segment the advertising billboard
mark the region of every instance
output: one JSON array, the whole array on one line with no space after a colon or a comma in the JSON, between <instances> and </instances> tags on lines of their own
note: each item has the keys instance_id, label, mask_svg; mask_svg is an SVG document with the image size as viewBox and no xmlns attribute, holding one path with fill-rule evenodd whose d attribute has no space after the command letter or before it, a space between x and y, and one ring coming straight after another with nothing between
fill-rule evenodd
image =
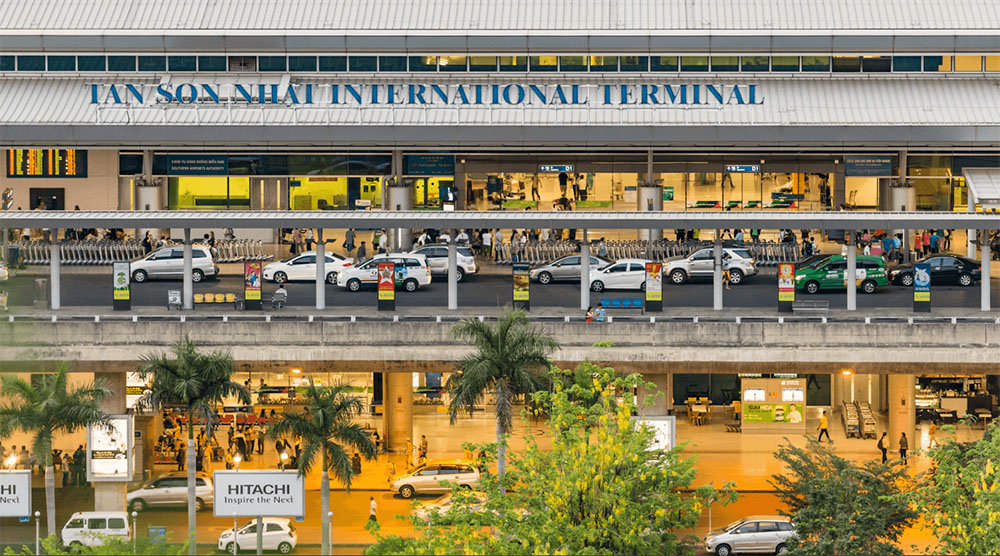
<instances>
[{"instance_id":1,"label":"advertising billboard","mask_svg":"<svg viewBox=\"0 0 1000 556\"><path fill-rule=\"evenodd\" d=\"M804 415L804 403L746 403L744 406L744 413L743 417L745 423L778 423L799 424L803 423Z\"/></svg>"},{"instance_id":2,"label":"advertising billboard","mask_svg":"<svg viewBox=\"0 0 1000 556\"><path fill-rule=\"evenodd\" d=\"M931 282L930 277L930 265L927 263L919 263L914 265L913 290L914 302L930 302L930 286Z\"/></svg>"},{"instance_id":3,"label":"advertising billboard","mask_svg":"<svg viewBox=\"0 0 1000 556\"><path fill-rule=\"evenodd\" d=\"M0 517L23 517L30 516L32 512L31 497L31 470L12 470L10 471L0 471Z\"/></svg>"},{"instance_id":4,"label":"advertising billboard","mask_svg":"<svg viewBox=\"0 0 1000 556\"><path fill-rule=\"evenodd\" d=\"M135 372L126 372L126 409L134 409L139 399L146 393L150 391L150 381L141 379L139 373Z\"/></svg>"},{"instance_id":5,"label":"advertising billboard","mask_svg":"<svg viewBox=\"0 0 1000 556\"><path fill-rule=\"evenodd\" d=\"M113 310L129 310L131 307L130 294L130 263L126 261L113 262Z\"/></svg>"},{"instance_id":6,"label":"advertising billboard","mask_svg":"<svg viewBox=\"0 0 1000 556\"><path fill-rule=\"evenodd\" d=\"M379 262L377 266L378 284L378 310L395 310L395 264L392 262Z\"/></svg>"},{"instance_id":7,"label":"advertising billboard","mask_svg":"<svg viewBox=\"0 0 1000 556\"><path fill-rule=\"evenodd\" d=\"M244 308L258 310L262 308L261 293L261 262L246 262L244 268Z\"/></svg>"},{"instance_id":8,"label":"advertising billboard","mask_svg":"<svg viewBox=\"0 0 1000 556\"><path fill-rule=\"evenodd\" d=\"M526 310L530 309L530 266L526 263L513 263L513 296L514 306L522 308Z\"/></svg>"},{"instance_id":9,"label":"advertising billboard","mask_svg":"<svg viewBox=\"0 0 1000 556\"><path fill-rule=\"evenodd\" d=\"M645 285L646 283L645 295L646 307L647 311L662 311L662 263L656 262L647 262L645 266Z\"/></svg>"},{"instance_id":10,"label":"advertising billboard","mask_svg":"<svg viewBox=\"0 0 1000 556\"><path fill-rule=\"evenodd\" d=\"M214 489L214 501L213 508L215 517L252 517L261 516L276 517L281 516L304 517L305 497L304 478L296 471L251 470L253 471L215 471L213 475Z\"/></svg>"},{"instance_id":11,"label":"advertising billboard","mask_svg":"<svg viewBox=\"0 0 1000 556\"><path fill-rule=\"evenodd\" d=\"M131 480L132 474L132 446L133 436L132 417L128 415L111 415L107 426L102 425L90 426L87 431L87 475L88 481L99 481L110 482Z\"/></svg>"}]
</instances>

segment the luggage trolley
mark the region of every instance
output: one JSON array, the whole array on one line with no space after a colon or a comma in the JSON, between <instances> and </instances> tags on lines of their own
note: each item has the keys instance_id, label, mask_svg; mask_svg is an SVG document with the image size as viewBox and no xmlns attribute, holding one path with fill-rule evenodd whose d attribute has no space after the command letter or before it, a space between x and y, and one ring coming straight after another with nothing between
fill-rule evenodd
<instances>
[{"instance_id":1,"label":"luggage trolley","mask_svg":"<svg viewBox=\"0 0 1000 556\"><path fill-rule=\"evenodd\" d=\"M853 403L844 402L842 415L845 432L846 437L861 437L861 432L859 426L859 417L857 409Z\"/></svg>"},{"instance_id":2,"label":"luggage trolley","mask_svg":"<svg viewBox=\"0 0 1000 556\"><path fill-rule=\"evenodd\" d=\"M876 428L877 423L872 413L868 402L857 402L856 400L855 404L857 407L859 417L860 433L863 438L868 438L875 439L877 434Z\"/></svg>"}]
</instances>

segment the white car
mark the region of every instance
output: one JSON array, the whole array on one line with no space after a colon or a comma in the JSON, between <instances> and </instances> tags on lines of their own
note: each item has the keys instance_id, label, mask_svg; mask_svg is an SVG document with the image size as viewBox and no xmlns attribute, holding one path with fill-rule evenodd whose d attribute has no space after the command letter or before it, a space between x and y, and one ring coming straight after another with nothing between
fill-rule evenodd
<instances>
[{"instance_id":1,"label":"white car","mask_svg":"<svg viewBox=\"0 0 1000 556\"><path fill-rule=\"evenodd\" d=\"M590 289L595 292L601 292L607 289L645 291L646 273L646 263L651 262L643 259L622 259L602 269L592 269L590 273Z\"/></svg>"},{"instance_id":2,"label":"white car","mask_svg":"<svg viewBox=\"0 0 1000 556\"><path fill-rule=\"evenodd\" d=\"M127 507L133 511L142 511L151 506L186 506L188 502L187 497L187 475L182 472L175 472L155 479L134 490L127 493L126 500ZM214 490L211 478L205 473L197 473L195 480L195 510L199 511L214 503Z\"/></svg>"},{"instance_id":3,"label":"white car","mask_svg":"<svg viewBox=\"0 0 1000 556\"><path fill-rule=\"evenodd\" d=\"M423 522L430 522L435 515L443 515L447 513L452 506L454 501L451 493L447 493L429 504L422 504L413 510L413 515ZM473 501L470 502L467 507L474 512L480 512L487 498L485 493L479 492L472 492Z\"/></svg>"},{"instance_id":4,"label":"white car","mask_svg":"<svg viewBox=\"0 0 1000 556\"><path fill-rule=\"evenodd\" d=\"M316 281L316 251L308 251L287 259L267 264L262 270L263 279L279 283L283 283L288 281L301 280ZM354 258L345 258L335 253L325 252L325 265L326 281L331 284L336 283L336 275L345 268L353 264Z\"/></svg>"},{"instance_id":5,"label":"white car","mask_svg":"<svg viewBox=\"0 0 1000 556\"><path fill-rule=\"evenodd\" d=\"M109 512L75 512L61 530L62 545L71 547L80 546L100 546L104 544L104 539L110 537L116 537L127 540L130 536L130 530L127 513L123 511L113 511Z\"/></svg>"},{"instance_id":6,"label":"white car","mask_svg":"<svg viewBox=\"0 0 1000 556\"><path fill-rule=\"evenodd\" d=\"M669 257L664 262L664 272L671 282L677 285L684 284L690 277L712 277L714 272L714 252L712 247L707 247L699 250L686 257ZM727 248L722 249L724 264L728 264L730 273L730 283L734 285L742 283L744 277L757 274L755 262L747 249L739 247Z\"/></svg>"},{"instance_id":7,"label":"white car","mask_svg":"<svg viewBox=\"0 0 1000 556\"><path fill-rule=\"evenodd\" d=\"M424 255L427 259L432 274L441 275L448 275L448 244L430 244L411 251L411 253ZM457 279L460 283L466 276L475 274L478 270L472 248L465 244L456 246Z\"/></svg>"},{"instance_id":8,"label":"white car","mask_svg":"<svg viewBox=\"0 0 1000 556\"><path fill-rule=\"evenodd\" d=\"M275 550L282 554L289 554L297 546L297 535L294 527L289 519L285 518L263 517L262 522L263 527L262 538L262 550ZM251 521L238 529L234 540L233 529L228 529L221 534L218 540L218 549L233 554L234 543L238 545L239 551L251 551L256 549L257 543L257 528L256 521Z\"/></svg>"},{"instance_id":9,"label":"white car","mask_svg":"<svg viewBox=\"0 0 1000 556\"><path fill-rule=\"evenodd\" d=\"M465 460L437 460L425 463L412 471L395 479L391 486L391 490L396 491L404 498L410 499L415 493L444 493L450 491L450 486L446 486L443 482L455 483L470 488L475 488L480 478L480 474L473 462Z\"/></svg>"},{"instance_id":10,"label":"white car","mask_svg":"<svg viewBox=\"0 0 1000 556\"><path fill-rule=\"evenodd\" d=\"M408 292L412 292L431 283L431 273L425 256L420 254L402 253L393 254L379 254L359 265L347 267L337 274L336 283L339 287L344 287L353 292L360 291L364 285L378 285L378 263L393 262L395 266L395 285L402 288Z\"/></svg>"},{"instance_id":11,"label":"white car","mask_svg":"<svg viewBox=\"0 0 1000 556\"><path fill-rule=\"evenodd\" d=\"M130 266L132 281L138 283L144 282L150 278L183 278L183 247L164 247L132 262ZM208 277L218 276L219 270L214 260L214 255L209 247L195 246L192 249L192 281L197 283Z\"/></svg>"}]
</instances>

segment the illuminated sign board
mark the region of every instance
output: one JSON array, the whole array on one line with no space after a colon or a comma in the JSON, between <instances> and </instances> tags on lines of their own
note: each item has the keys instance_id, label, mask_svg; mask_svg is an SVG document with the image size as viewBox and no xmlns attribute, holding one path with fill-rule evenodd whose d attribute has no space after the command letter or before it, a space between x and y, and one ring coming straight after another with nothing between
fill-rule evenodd
<instances>
[{"instance_id":1,"label":"illuminated sign board","mask_svg":"<svg viewBox=\"0 0 1000 556\"><path fill-rule=\"evenodd\" d=\"M303 518L305 509L304 478L296 471L253 470L249 471L219 471L213 473L214 493L213 511L216 517L290 516Z\"/></svg>"},{"instance_id":2,"label":"illuminated sign board","mask_svg":"<svg viewBox=\"0 0 1000 556\"><path fill-rule=\"evenodd\" d=\"M30 470L11 470L9 471L0 471L0 517L23 517L32 515L32 503L31 483L32 475Z\"/></svg>"},{"instance_id":3,"label":"illuminated sign board","mask_svg":"<svg viewBox=\"0 0 1000 556\"><path fill-rule=\"evenodd\" d=\"M80 178L87 177L87 151L75 149L7 149L7 178Z\"/></svg>"},{"instance_id":4,"label":"illuminated sign board","mask_svg":"<svg viewBox=\"0 0 1000 556\"><path fill-rule=\"evenodd\" d=\"M87 431L87 477L89 481L119 481L126 482L132 479L132 451L133 433L131 416L125 415L111 415L107 426L102 425L90 426Z\"/></svg>"},{"instance_id":5,"label":"illuminated sign board","mask_svg":"<svg viewBox=\"0 0 1000 556\"><path fill-rule=\"evenodd\" d=\"M539 165L539 173L570 173L574 171L574 165Z\"/></svg>"}]
</instances>

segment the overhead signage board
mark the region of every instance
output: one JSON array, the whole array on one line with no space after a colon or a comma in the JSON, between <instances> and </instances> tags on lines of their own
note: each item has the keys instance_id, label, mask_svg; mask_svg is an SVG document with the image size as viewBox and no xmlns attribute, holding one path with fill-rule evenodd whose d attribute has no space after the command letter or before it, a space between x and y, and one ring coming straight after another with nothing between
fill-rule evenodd
<instances>
[{"instance_id":1,"label":"overhead signage board","mask_svg":"<svg viewBox=\"0 0 1000 556\"><path fill-rule=\"evenodd\" d=\"M413 154L404 156L404 173L409 176L453 176L455 172L455 159L454 155L433 154L424 154L416 155Z\"/></svg>"},{"instance_id":2,"label":"overhead signage board","mask_svg":"<svg viewBox=\"0 0 1000 556\"><path fill-rule=\"evenodd\" d=\"M753 173L760 172L761 167L758 165L726 165L724 170L728 173Z\"/></svg>"},{"instance_id":3,"label":"overhead signage board","mask_svg":"<svg viewBox=\"0 0 1000 556\"><path fill-rule=\"evenodd\" d=\"M893 160L893 156L878 156L867 155L863 156L845 156L844 160L845 168L845 176L850 177L892 177L893 173L892 170Z\"/></svg>"},{"instance_id":4,"label":"overhead signage board","mask_svg":"<svg viewBox=\"0 0 1000 556\"><path fill-rule=\"evenodd\" d=\"M32 472L28 470L13 470L9 471L0 471L0 517L19 517L30 516L32 512L31 497L31 484Z\"/></svg>"},{"instance_id":5,"label":"overhead signage board","mask_svg":"<svg viewBox=\"0 0 1000 556\"><path fill-rule=\"evenodd\" d=\"M7 178L87 178L87 151L75 149L7 149Z\"/></svg>"},{"instance_id":6,"label":"overhead signage board","mask_svg":"<svg viewBox=\"0 0 1000 556\"><path fill-rule=\"evenodd\" d=\"M132 479L132 456L133 436L132 417L128 415L111 415L107 426L101 425L90 426L87 430L87 477L89 481L106 482L126 482Z\"/></svg>"},{"instance_id":7,"label":"overhead signage board","mask_svg":"<svg viewBox=\"0 0 1000 556\"><path fill-rule=\"evenodd\" d=\"M215 517L277 517L281 516L304 517L305 497L304 478L296 471L279 471L254 470L250 471L215 471L213 475L214 491L214 499L213 508Z\"/></svg>"},{"instance_id":8,"label":"overhead signage board","mask_svg":"<svg viewBox=\"0 0 1000 556\"><path fill-rule=\"evenodd\" d=\"M224 155L168 155L168 175L183 176L224 176L228 174L228 157Z\"/></svg>"},{"instance_id":9,"label":"overhead signage board","mask_svg":"<svg viewBox=\"0 0 1000 556\"><path fill-rule=\"evenodd\" d=\"M574 172L574 165L539 165L539 173L570 173Z\"/></svg>"}]
</instances>

